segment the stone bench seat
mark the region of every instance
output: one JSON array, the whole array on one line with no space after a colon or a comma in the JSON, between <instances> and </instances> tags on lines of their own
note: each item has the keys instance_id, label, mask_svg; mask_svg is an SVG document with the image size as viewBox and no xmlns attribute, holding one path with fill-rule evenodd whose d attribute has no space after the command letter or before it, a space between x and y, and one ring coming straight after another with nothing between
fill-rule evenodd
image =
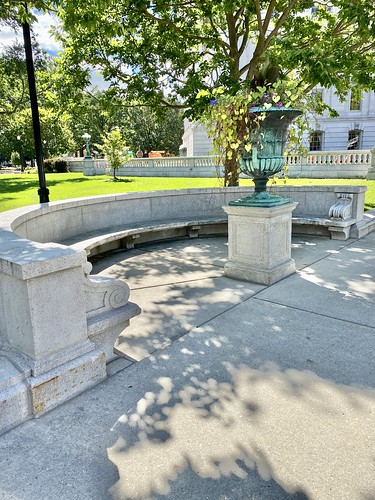
<instances>
[{"instance_id":1,"label":"stone bench seat","mask_svg":"<svg viewBox=\"0 0 375 500\"><path fill-rule=\"evenodd\" d=\"M165 220L118 226L113 226L100 230L91 231L86 233L76 235L59 242L77 250L85 250L88 257L121 248L131 249L136 244L182 237L187 237L194 238L201 236L227 234L227 230L228 220L224 213L222 217L217 216L197 218L184 218Z\"/></svg>"},{"instance_id":2,"label":"stone bench seat","mask_svg":"<svg viewBox=\"0 0 375 500\"><path fill-rule=\"evenodd\" d=\"M331 237L333 239L345 240L349 238L351 228L354 227L357 222L355 218L338 219L323 217L319 217L311 215L302 215L298 216L292 216L292 234L313 234ZM317 226L318 226L322 229L318 230Z\"/></svg>"},{"instance_id":3,"label":"stone bench seat","mask_svg":"<svg viewBox=\"0 0 375 500\"><path fill-rule=\"evenodd\" d=\"M107 252L122 248L131 250L137 244L185 237L194 238L201 236L216 235L226 235L228 231L228 220L224 213L223 217L217 216L173 219L125 225L117 225L102 229L79 234L58 242L77 250L84 250L89 258ZM344 220L308 215L292 216L292 230L294 234L320 234L324 236L330 236L335 239L348 239L350 229L357 221L353 218ZM316 226L321 226L322 230L318 231ZM310 231L307 226L311 226Z\"/></svg>"},{"instance_id":4,"label":"stone bench seat","mask_svg":"<svg viewBox=\"0 0 375 500\"><path fill-rule=\"evenodd\" d=\"M107 376L107 367L116 357L113 347L117 338L141 310L132 302L128 284L116 278L91 275L92 266L87 257L119 248L131 248L140 243L175 238L227 234L228 228L227 215L222 207L228 207L230 202L251 194L253 188L243 187L189 189L108 195L73 199L11 210L0 214L0 370L4 375L0 379L0 433L32 417L47 411L91 387ZM292 200L295 206L293 213L293 232L318 234L337 239L360 238L375 229L375 215L364 213L364 199L366 186L280 186L276 194Z\"/></svg>"}]
</instances>

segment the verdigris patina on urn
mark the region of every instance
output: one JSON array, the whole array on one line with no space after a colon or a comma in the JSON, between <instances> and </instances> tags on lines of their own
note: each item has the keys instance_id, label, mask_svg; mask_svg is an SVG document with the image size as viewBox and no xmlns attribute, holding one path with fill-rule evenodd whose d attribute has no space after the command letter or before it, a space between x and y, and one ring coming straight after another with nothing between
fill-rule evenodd
<instances>
[{"instance_id":1,"label":"verdigris patina on urn","mask_svg":"<svg viewBox=\"0 0 375 500\"><path fill-rule=\"evenodd\" d=\"M229 205L269 207L290 203L290 200L282 197L273 195L267 191L267 183L270 177L282 171L285 165L284 148L287 140L288 128L292 121L297 117L303 113L300 110L275 106L271 106L265 111L264 107L252 107L249 112L256 120L251 120L252 126L250 130L248 142L244 146L239 159L239 168L241 172L251 177L255 185L255 192L251 195L236 201L230 202Z\"/></svg>"}]
</instances>

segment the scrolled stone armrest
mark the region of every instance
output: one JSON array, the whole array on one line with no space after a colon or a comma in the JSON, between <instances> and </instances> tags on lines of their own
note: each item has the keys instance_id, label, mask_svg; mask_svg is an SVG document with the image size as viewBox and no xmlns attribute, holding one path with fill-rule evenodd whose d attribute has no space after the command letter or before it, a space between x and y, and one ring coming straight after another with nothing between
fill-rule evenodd
<instances>
[{"instance_id":1,"label":"scrolled stone armrest","mask_svg":"<svg viewBox=\"0 0 375 500\"><path fill-rule=\"evenodd\" d=\"M112 310L125 306L128 302L130 294L129 286L124 281L109 277L94 275L90 276L85 273L84 282L84 287L86 299L86 310L88 318L99 315Z\"/></svg>"}]
</instances>

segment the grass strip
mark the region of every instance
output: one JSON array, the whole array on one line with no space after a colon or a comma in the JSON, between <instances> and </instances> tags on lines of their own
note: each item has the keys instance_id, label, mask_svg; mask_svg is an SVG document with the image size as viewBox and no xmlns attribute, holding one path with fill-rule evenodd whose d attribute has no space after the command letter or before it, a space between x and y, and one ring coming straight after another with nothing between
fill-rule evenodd
<instances>
[{"instance_id":1,"label":"grass strip","mask_svg":"<svg viewBox=\"0 0 375 500\"><path fill-rule=\"evenodd\" d=\"M46 174L46 182L50 192L50 201L56 201L91 196L131 192L178 189L214 187L223 187L222 179L216 178L188 178L180 177L176 178L158 177L136 177L122 178L115 183L111 177L105 175L89 177L85 176L81 173L73 173L57 174ZM0 212L20 207L39 203L38 190L39 186L37 174L0 174ZM375 181L370 181L363 179L298 179L286 179L286 185L366 185L368 188L365 199L365 210L375 208ZM240 186L253 185L251 179L241 179ZM284 180L279 179L275 185L284 185Z\"/></svg>"}]
</instances>

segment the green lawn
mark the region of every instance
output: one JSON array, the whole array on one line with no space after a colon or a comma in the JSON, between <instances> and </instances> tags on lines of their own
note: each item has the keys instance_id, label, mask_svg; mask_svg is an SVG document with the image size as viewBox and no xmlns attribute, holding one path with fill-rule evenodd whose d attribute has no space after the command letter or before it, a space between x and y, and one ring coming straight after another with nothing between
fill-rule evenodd
<instances>
[{"instance_id":1,"label":"green lawn","mask_svg":"<svg viewBox=\"0 0 375 500\"><path fill-rule=\"evenodd\" d=\"M83 177L82 173L69 173L67 174L46 174L46 182L50 192L50 201L54 201L80 197L128 192L158 190L209 187L222 187L222 180L215 178L163 178L137 177L122 179L116 183L108 176ZM39 198L37 192L39 187L37 174L0 174L0 212L15 208L39 203ZM375 208L375 181L370 181L358 179L288 179L286 184L297 185L328 185L336 184L368 185L368 190L366 194L365 209ZM251 179L241 180L241 185L252 185Z\"/></svg>"}]
</instances>

